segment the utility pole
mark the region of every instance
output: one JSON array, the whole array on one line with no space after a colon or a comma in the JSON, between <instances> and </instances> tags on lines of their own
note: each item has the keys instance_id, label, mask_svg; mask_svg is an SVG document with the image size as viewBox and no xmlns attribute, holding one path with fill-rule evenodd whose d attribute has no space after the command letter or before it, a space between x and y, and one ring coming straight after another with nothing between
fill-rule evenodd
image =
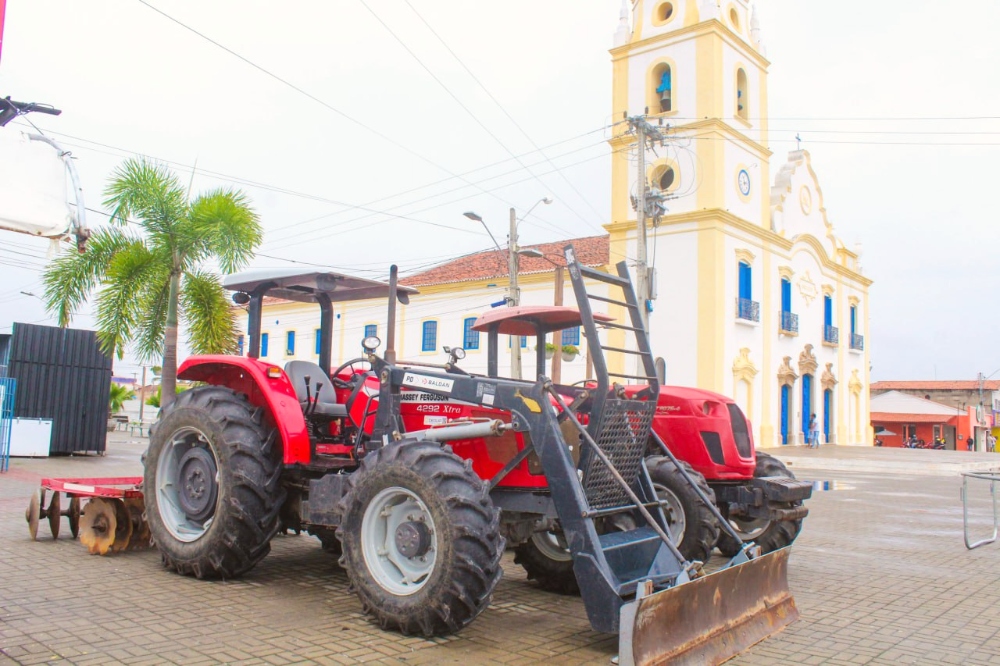
<instances>
[{"instance_id":1,"label":"utility pole","mask_svg":"<svg viewBox=\"0 0 1000 666\"><path fill-rule=\"evenodd\" d=\"M637 299L640 305L640 313L644 326L648 329L648 317L652 296L651 272L648 265L647 244L647 226L648 204L654 204L654 224L662 209L662 194L653 199L648 198L648 185L646 177L645 153L649 141L663 142L664 138L660 130L646 122L646 115L627 117L627 121L637 137L638 160L637 187L637 194L633 203L637 213Z\"/></svg>"},{"instance_id":2,"label":"utility pole","mask_svg":"<svg viewBox=\"0 0 1000 666\"><path fill-rule=\"evenodd\" d=\"M518 284L518 274L519 264L517 250L517 221L515 208L511 207L509 213L510 225L508 253L510 294L511 304L514 308L520 304L520 296ZM511 359L511 374L514 379L522 379L521 336L513 336L511 343L512 350Z\"/></svg>"},{"instance_id":3,"label":"utility pole","mask_svg":"<svg viewBox=\"0 0 1000 666\"><path fill-rule=\"evenodd\" d=\"M562 344L561 331L556 331L552 333L555 347L555 352L552 359L551 368L551 376L553 383L558 384L561 382L561 371L562 355L561 350ZM564 270L563 266L555 266L554 300L553 305L562 307L564 295Z\"/></svg>"}]
</instances>

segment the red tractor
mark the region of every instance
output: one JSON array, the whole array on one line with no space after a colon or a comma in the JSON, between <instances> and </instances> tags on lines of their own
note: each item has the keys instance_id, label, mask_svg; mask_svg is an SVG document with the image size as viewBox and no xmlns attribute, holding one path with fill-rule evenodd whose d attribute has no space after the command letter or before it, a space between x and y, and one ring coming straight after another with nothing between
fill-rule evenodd
<instances>
[{"instance_id":1,"label":"red tractor","mask_svg":"<svg viewBox=\"0 0 1000 666\"><path fill-rule=\"evenodd\" d=\"M774 459L754 452L745 418L728 398L697 390L662 389L624 262L615 276L581 266L569 245L565 257L579 308L512 308L483 315L475 326L488 336L488 375L471 375L459 367L465 351L446 348L449 359L441 365L395 359L395 304L416 291L397 285L394 266L388 284L332 273L266 272L228 278L235 302L249 305L249 357L205 356L188 358L178 377L205 384L178 395L152 428L143 484L149 529L167 567L199 577L235 577L248 571L270 551L270 539L281 529L307 530L336 552L364 608L385 628L431 636L460 630L486 608L502 572L499 562L506 545L516 548L516 561L547 589L580 592L594 630L621 633L622 664L692 655L709 660L728 658L798 617L786 581L787 545L796 535L812 485L795 481ZM575 387L497 377L500 334L538 336L538 368L545 368L545 334L582 324L595 368L594 379ZM292 360L283 368L258 360L264 295L320 305L320 364ZM332 302L384 297L389 301L386 352L378 357L379 339L364 340L367 356L348 360L331 372ZM642 367L627 386L611 383L603 352L631 353ZM627 350L603 345L597 326L625 330L635 341ZM591 311L590 300L619 303L631 318L623 324ZM715 544L730 558L718 573L706 576L701 566ZM585 281L606 284L620 299L587 293ZM717 595L733 597L720 609Z\"/></svg>"}]
</instances>

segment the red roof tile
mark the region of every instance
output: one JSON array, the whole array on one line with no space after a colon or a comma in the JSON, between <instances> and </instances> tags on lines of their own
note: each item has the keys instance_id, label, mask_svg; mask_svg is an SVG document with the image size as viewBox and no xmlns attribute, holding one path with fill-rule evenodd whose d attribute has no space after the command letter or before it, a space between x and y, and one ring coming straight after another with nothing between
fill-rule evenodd
<instances>
[{"instance_id":1,"label":"red roof tile","mask_svg":"<svg viewBox=\"0 0 1000 666\"><path fill-rule=\"evenodd\" d=\"M508 253L494 249L463 256L417 274L401 279L400 283L409 286L419 286L460 282L496 278L508 278ZM574 246L579 261L586 266L594 267L607 265L609 261L609 236L594 236L534 245L524 246L520 249L537 249L545 254L546 258L520 256L519 275L551 272L553 268L551 261L559 265L565 265L562 255L563 248L568 242Z\"/></svg>"},{"instance_id":2,"label":"red roof tile","mask_svg":"<svg viewBox=\"0 0 1000 666\"><path fill-rule=\"evenodd\" d=\"M979 390L980 384L978 380L959 380L955 381L943 380L932 380L928 381L880 381L871 383L870 390L964 390L968 391ZM983 389L993 391L1000 390L1000 380L987 380L982 383Z\"/></svg>"},{"instance_id":3,"label":"red roof tile","mask_svg":"<svg viewBox=\"0 0 1000 666\"><path fill-rule=\"evenodd\" d=\"M923 414L887 413L885 412L871 412L871 423L945 423L958 416L962 416L962 412L958 412L954 415Z\"/></svg>"}]
</instances>

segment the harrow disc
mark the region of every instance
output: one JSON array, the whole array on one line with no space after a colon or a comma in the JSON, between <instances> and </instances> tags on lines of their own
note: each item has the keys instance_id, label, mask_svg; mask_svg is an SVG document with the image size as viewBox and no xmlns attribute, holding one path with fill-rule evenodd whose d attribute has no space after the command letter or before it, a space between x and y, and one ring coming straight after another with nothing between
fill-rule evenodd
<instances>
[{"instance_id":1,"label":"harrow disc","mask_svg":"<svg viewBox=\"0 0 1000 666\"><path fill-rule=\"evenodd\" d=\"M89 500L83 510L80 522L80 542L87 547L90 553L105 555L111 547L115 540L117 525L116 511L113 502L102 498L96 497Z\"/></svg>"},{"instance_id":2,"label":"harrow disc","mask_svg":"<svg viewBox=\"0 0 1000 666\"><path fill-rule=\"evenodd\" d=\"M128 550L142 550L151 547L151 536L148 522L143 518L145 509L143 498L129 498L124 500L124 505L130 519L132 531L128 546Z\"/></svg>"},{"instance_id":3,"label":"harrow disc","mask_svg":"<svg viewBox=\"0 0 1000 666\"><path fill-rule=\"evenodd\" d=\"M79 497L72 497L66 514L69 520L70 528L73 538L77 538L79 534L81 513L81 505Z\"/></svg>"},{"instance_id":4,"label":"harrow disc","mask_svg":"<svg viewBox=\"0 0 1000 666\"><path fill-rule=\"evenodd\" d=\"M37 536L38 526L40 520L41 502L40 496L45 490L39 490L39 492L33 493L28 506L25 512L25 518L28 524L30 536L32 540L36 540Z\"/></svg>"},{"instance_id":5,"label":"harrow disc","mask_svg":"<svg viewBox=\"0 0 1000 666\"><path fill-rule=\"evenodd\" d=\"M111 552L116 553L124 551L129 545L133 532L133 525L130 513L123 501L119 499L112 500L116 518L116 526L114 532L114 539L111 545Z\"/></svg>"},{"instance_id":6,"label":"harrow disc","mask_svg":"<svg viewBox=\"0 0 1000 666\"><path fill-rule=\"evenodd\" d=\"M58 539L61 517L61 496L59 492L53 492L52 497L47 512L47 516L53 539Z\"/></svg>"}]
</instances>

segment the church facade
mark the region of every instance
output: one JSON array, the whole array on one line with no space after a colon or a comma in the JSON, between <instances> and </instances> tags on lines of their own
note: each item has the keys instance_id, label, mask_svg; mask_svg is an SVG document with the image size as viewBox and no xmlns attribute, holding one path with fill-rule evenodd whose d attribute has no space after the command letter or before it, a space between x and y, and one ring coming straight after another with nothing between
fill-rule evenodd
<instances>
[{"instance_id":1,"label":"church facade","mask_svg":"<svg viewBox=\"0 0 1000 666\"><path fill-rule=\"evenodd\" d=\"M767 71L769 66L757 17L746 0L637 0L630 8L624 4L611 55L613 60L613 118L644 114L664 138L662 144L646 147L644 176L653 192L662 194L668 212L648 226L648 257L653 258L655 290L648 319L653 348L667 360L667 383L698 386L733 397L751 419L758 447L804 443L813 414L824 441L844 445L871 444L869 395L868 294L871 281L863 275L859 254L847 248L834 232L808 151L796 150L783 157L773 184L769 182L773 155L768 147ZM638 190L637 141L627 124L619 123L610 141L613 151L610 250L612 257L637 257L637 225L632 203Z\"/></svg>"}]
</instances>

